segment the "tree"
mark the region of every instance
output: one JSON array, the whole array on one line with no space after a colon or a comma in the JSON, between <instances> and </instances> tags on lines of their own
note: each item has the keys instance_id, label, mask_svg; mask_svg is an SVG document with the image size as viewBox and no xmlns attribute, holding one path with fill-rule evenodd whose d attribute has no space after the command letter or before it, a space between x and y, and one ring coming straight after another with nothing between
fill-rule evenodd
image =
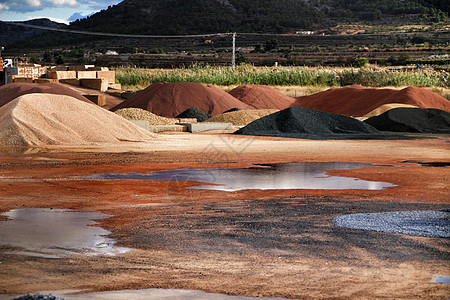
<instances>
[{"instance_id":1,"label":"tree","mask_svg":"<svg viewBox=\"0 0 450 300\"><path fill-rule=\"evenodd\" d=\"M357 57L359 58L355 58L352 64L353 67L359 68L363 67L370 62L369 61L366 57Z\"/></svg>"},{"instance_id":2,"label":"tree","mask_svg":"<svg viewBox=\"0 0 450 300\"><path fill-rule=\"evenodd\" d=\"M277 39L273 39L271 40L267 40L265 46L264 50L268 52L269 51L274 51L278 50L278 41Z\"/></svg>"}]
</instances>

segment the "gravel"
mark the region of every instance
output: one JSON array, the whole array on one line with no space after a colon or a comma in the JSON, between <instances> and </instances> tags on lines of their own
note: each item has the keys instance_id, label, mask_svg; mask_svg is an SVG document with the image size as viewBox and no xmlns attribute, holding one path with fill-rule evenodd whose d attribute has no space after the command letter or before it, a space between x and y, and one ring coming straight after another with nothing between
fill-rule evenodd
<instances>
[{"instance_id":1,"label":"gravel","mask_svg":"<svg viewBox=\"0 0 450 300\"><path fill-rule=\"evenodd\" d=\"M350 117L325 112L313 109L297 107L291 107L258 119L237 131L234 133L245 135L268 136L298 138L325 140L323 139L401 139L405 137L384 134L381 134L378 130L367 124Z\"/></svg>"},{"instance_id":2,"label":"gravel","mask_svg":"<svg viewBox=\"0 0 450 300\"><path fill-rule=\"evenodd\" d=\"M176 118L196 118L197 120L197 122L202 122L212 117L212 115L201 110L197 108L191 107L176 116Z\"/></svg>"},{"instance_id":3,"label":"gravel","mask_svg":"<svg viewBox=\"0 0 450 300\"><path fill-rule=\"evenodd\" d=\"M45 295L37 293L38 294L28 294L12 299L15 300L64 300L64 298L54 296L50 294L49 295Z\"/></svg>"},{"instance_id":4,"label":"gravel","mask_svg":"<svg viewBox=\"0 0 450 300\"><path fill-rule=\"evenodd\" d=\"M27 94L19 97L0 108L0 145L21 146L35 145L39 146L46 145L79 145L109 143L118 143L124 141L150 141L156 136L119 116L98 106L86 103L69 96L39 93L41 94Z\"/></svg>"},{"instance_id":5,"label":"gravel","mask_svg":"<svg viewBox=\"0 0 450 300\"><path fill-rule=\"evenodd\" d=\"M430 109L416 108L394 108L378 116L372 117L364 121L366 123L382 131L402 132L421 133L435 133L450 134L450 113L442 110L429 108Z\"/></svg>"},{"instance_id":6,"label":"gravel","mask_svg":"<svg viewBox=\"0 0 450 300\"><path fill-rule=\"evenodd\" d=\"M164 117L158 116L148 111L138 108L124 108L116 111L115 112L115 113L127 119L140 120L144 120L149 122L149 125L172 125L176 123L177 122L173 119L166 118Z\"/></svg>"},{"instance_id":7,"label":"gravel","mask_svg":"<svg viewBox=\"0 0 450 300\"><path fill-rule=\"evenodd\" d=\"M217 115L207 120L206 122L220 122L231 123L236 126L244 126L260 118L271 114L280 111L277 109L258 109L256 110L241 110L223 113L224 114Z\"/></svg>"},{"instance_id":8,"label":"gravel","mask_svg":"<svg viewBox=\"0 0 450 300\"><path fill-rule=\"evenodd\" d=\"M339 226L355 229L366 230L371 230L379 232L396 233L409 235L429 237L450 238L450 210L443 210L441 211L409 211L395 212L354 214L338 216L333 219L334 223Z\"/></svg>"}]
</instances>

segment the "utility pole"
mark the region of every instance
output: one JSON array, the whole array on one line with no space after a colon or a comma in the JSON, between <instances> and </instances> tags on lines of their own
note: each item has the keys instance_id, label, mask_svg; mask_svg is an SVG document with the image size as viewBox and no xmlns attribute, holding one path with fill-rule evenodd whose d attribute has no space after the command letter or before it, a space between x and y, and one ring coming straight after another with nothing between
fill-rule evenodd
<instances>
[{"instance_id":1,"label":"utility pole","mask_svg":"<svg viewBox=\"0 0 450 300\"><path fill-rule=\"evenodd\" d=\"M235 59L236 59L235 56L236 47L235 46L236 37L236 33L233 33L232 38L232 59L231 64L232 62L232 68L234 69L236 64Z\"/></svg>"}]
</instances>

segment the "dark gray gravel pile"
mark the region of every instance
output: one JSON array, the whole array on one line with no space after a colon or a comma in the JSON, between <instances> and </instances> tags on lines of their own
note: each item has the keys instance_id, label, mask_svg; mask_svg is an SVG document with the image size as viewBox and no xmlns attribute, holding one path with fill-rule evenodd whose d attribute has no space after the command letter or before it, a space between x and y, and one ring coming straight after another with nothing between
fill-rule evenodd
<instances>
[{"instance_id":1,"label":"dark gray gravel pile","mask_svg":"<svg viewBox=\"0 0 450 300\"><path fill-rule=\"evenodd\" d=\"M29 294L18 297L13 299L14 300L64 300L64 298L54 296L50 294L51 295L45 295L37 293L38 294Z\"/></svg>"},{"instance_id":2,"label":"dark gray gravel pile","mask_svg":"<svg viewBox=\"0 0 450 300\"><path fill-rule=\"evenodd\" d=\"M404 138L398 136L383 134L371 126L367 124L350 117L330 113L313 109L298 107L291 107L256 120L235 132L237 134L247 135L268 136L296 138L315 139L323 140L326 139L399 139Z\"/></svg>"},{"instance_id":3,"label":"dark gray gravel pile","mask_svg":"<svg viewBox=\"0 0 450 300\"><path fill-rule=\"evenodd\" d=\"M192 106L175 117L178 118L196 118L198 122L202 122L212 117L212 115L201 110L193 107Z\"/></svg>"},{"instance_id":4,"label":"dark gray gravel pile","mask_svg":"<svg viewBox=\"0 0 450 300\"><path fill-rule=\"evenodd\" d=\"M429 108L428 109L418 108L394 108L378 116L372 117L364 121L364 122L382 131L403 132L420 133L433 133L450 134L450 113L442 110Z\"/></svg>"},{"instance_id":5,"label":"dark gray gravel pile","mask_svg":"<svg viewBox=\"0 0 450 300\"><path fill-rule=\"evenodd\" d=\"M396 233L419 236L445 238L450 238L450 210L443 210L441 211L406 211L396 212L374 213L368 213L344 215L336 217L332 220L336 225L353 229L370 230L381 232Z\"/></svg>"},{"instance_id":6,"label":"dark gray gravel pile","mask_svg":"<svg viewBox=\"0 0 450 300\"><path fill-rule=\"evenodd\" d=\"M236 111L239 111L241 109L237 108L232 108L223 112L224 113Z\"/></svg>"}]
</instances>

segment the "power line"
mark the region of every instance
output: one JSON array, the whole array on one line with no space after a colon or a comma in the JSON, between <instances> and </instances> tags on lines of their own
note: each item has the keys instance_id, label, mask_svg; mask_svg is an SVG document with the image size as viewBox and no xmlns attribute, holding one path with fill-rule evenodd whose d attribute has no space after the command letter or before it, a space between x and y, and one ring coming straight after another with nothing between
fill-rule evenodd
<instances>
[{"instance_id":1,"label":"power line","mask_svg":"<svg viewBox=\"0 0 450 300\"><path fill-rule=\"evenodd\" d=\"M185 38L202 37L225 36L235 35L237 34L232 32L222 33L203 34L185 35L156 35L134 34L108 33L77 30L67 29L36 25L31 24L27 24L19 22L9 22L0 20L0 23L17 26L33 28L54 31L70 33L90 35L105 36L116 37L139 38ZM239 33L236 35L242 36L246 35L263 36L281 36L284 34L268 33Z\"/></svg>"},{"instance_id":2,"label":"power line","mask_svg":"<svg viewBox=\"0 0 450 300\"><path fill-rule=\"evenodd\" d=\"M96 32L77 30L66 29L60 28L56 28L44 26L28 24L17 22L10 22L0 21L0 23L17 26L34 28L38 29L54 31L70 33L91 35L106 36L116 37L139 38L181 38L204 37L221 36L228 35L232 35L232 33L219 33L207 34L185 35L154 35L132 34L108 33Z\"/></svg>"}]
</instances>

